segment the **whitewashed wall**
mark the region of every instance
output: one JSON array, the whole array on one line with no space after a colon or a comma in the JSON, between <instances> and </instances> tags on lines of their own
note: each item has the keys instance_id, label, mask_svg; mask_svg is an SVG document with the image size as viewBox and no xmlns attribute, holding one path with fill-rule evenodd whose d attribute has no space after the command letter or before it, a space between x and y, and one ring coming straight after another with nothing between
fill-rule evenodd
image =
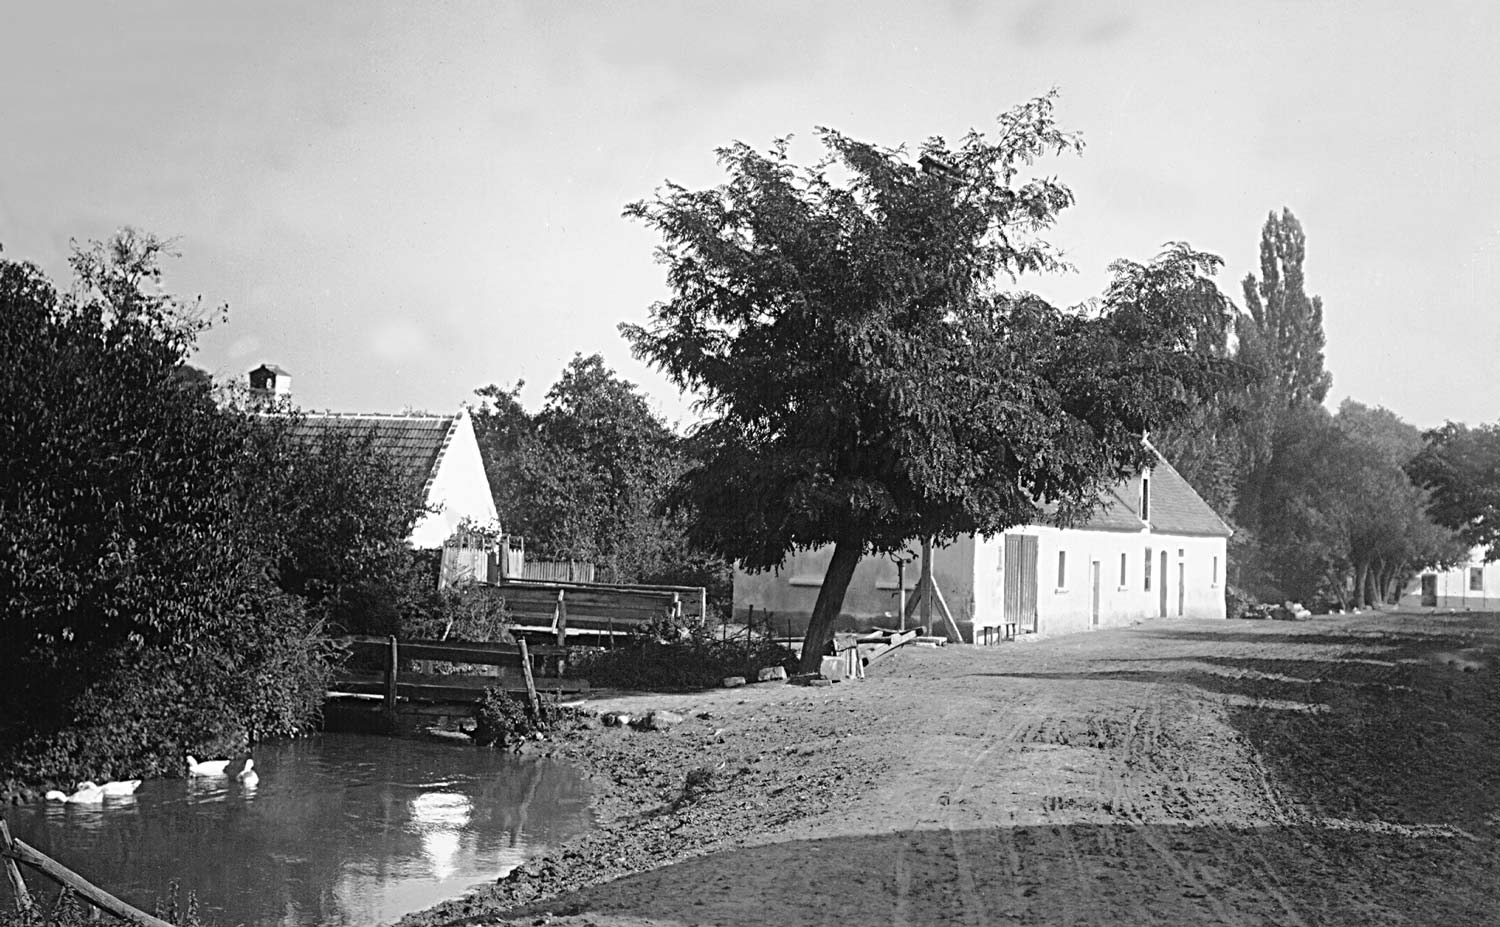
<instances>
[{"instance_id":1,"label":"whitewashed wall","mask_svg":"<svg viewBox=\"0 0 1500 927\"><path fill-rule=\"evenodd\" d=\"M1038 537L1037 590L1038 634L1049 635L1088 630L1091 626L1091 563L1100 564L1100 627L1117 627L1161 616L1161 553L1167 551L1167 617L1179 617L1179 588L1183 589L1180 618L1224 619L1225 615L1224 584L1226 565L1225 538L1052 528L1029 525L1010 532ZM975 551L975 628L999 628L1003 622L1004 573L1002 536L978 540ZM1145 586L1144 556L1149 547L1152 557L1150 589ZM1067 554L1062 581L1059 585L1058 553ZM1125 557L1124 583L1121 579L1121 556Z\"/></svg>"},{"instance_id":2,"label":"whitewashed wall","mask_svg":"<svg viewBox=\"0 0 1500 927\"><path fill-rule=\"evenodd\" d=\"M499 527L498 513L468 412L463 410L458 416L450 443L441 460L428 496L428 502L438 508L438 512L425 514L415 526L409 540L418 549L439 548L454 531L466 519L480 526Z\"/></svg>"},{"instance_id":3,"label":"whitewashed wall","mask_svg":"<svg viewBox=\"0 0 1500 927\"><path fill-rule=\"evenodd\" d=\"M1412 580L1404 591L1400 601L1401 607L1417 610L1435 607L1440 610L1473 611L1500 611L1500 562L1484 563L1484 547L1472 549L1468 564L1450 569L1424 571L1436 575L1437 602L1435 606L1422 604L1420 575ZM1472 570L1479 570L1476 590Z\"/></svg>"}]
</instances>

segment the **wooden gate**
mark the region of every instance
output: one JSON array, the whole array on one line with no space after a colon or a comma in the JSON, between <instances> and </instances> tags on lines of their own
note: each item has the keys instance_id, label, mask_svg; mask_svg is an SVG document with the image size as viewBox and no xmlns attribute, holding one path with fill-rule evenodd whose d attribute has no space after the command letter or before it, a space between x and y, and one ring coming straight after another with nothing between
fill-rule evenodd
<instances>
[{"instance_id":1,"label":"wooden gate","mask_svg":"<svg viewBox=\"0 0 1500 927\"><path fill-rule=\"evenodd\" d=\"M1016 625L1020 630L1034 633L1038 630L1037 609L1037 586L1038 540L1036 536L1006 534L1004 538L1004 599L1003 610L1005 623Z\"/></svg>"}]
</instances>

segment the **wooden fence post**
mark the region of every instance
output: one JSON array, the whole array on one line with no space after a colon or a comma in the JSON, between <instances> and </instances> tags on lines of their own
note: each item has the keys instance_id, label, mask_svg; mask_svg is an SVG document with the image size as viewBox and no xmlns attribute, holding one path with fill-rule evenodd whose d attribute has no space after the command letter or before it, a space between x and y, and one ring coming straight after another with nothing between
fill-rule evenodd
<instances>
[{"instance_id":1,"label":"wooden fence post","mask_svg":"<svg viewBox=\"0 0 1500 927\"><path fill-rule=\"evenodd\" d=\"M16 862L11 855L12 849L12 838L4 818L0 816L0 853L4 853L4 867L11 886L17 910L24 911L30 906L31 900L25 884Z\"/></svg>"},{"instance_id":2,"label":"wooden fence post","mask_svg":"<svg viewBox=\"0 0 1500 927\"><path fill-rule=\"evenodd\" d=\"M397 638L393 634L388 638L389 646L387 664L385 698L385 710L388 720L394 721L396 711L399 657Z\"/></svg>"},{"instance_id":3,"label":"wooden fence post","mask_svg":"<svg viewBox=\"0 0 1500 927\"><path fill-rule=\"evenodd\" d=\"M89 882L71 870L19 840L11 838L7 828L3 833L3 852L10 869L14 861L19 861L39 871L54 881L70 889L94 906L138 927L173 927L169 923L134 907ZM0 820L0 828L4 828L4 823Z\"/></svg>"},{"instance_id":4,"label":"wooden fence post","mask_svg":"<svg viewBox=\"0 0 1500 927\"><path fill-rule=\"evenodd\" d=\"M565 590L559 589L558 594L557 617L557 645L561 647L566 645L566 634L567 616L565 594Z\"/></svg>"},{"instance_id":5,"label":"wooden fence post","mask_svg":"<svg viewBox=\"0 0 1500 927\"><path fill-rule=\"evenodd\" d=\"M520 657L530 705L534 719L540 720L540 711L538 695L535 686L527 644L525 637L518 634L516 638L519 647Z\"/></svg>"}]
</instances>

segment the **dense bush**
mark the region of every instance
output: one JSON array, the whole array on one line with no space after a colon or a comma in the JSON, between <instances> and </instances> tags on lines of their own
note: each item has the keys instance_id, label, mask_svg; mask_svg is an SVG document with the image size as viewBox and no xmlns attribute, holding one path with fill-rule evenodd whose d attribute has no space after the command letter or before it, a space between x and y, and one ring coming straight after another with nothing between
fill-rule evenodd
<instances>
[{"instance_id":1,"label":"dense bush","mask_svg":"<svg viewBox=\"0 0 1500 927\"><path fill-rule=\"evenodd\" d=\"M798 655L792 650L769 640L737 638L725 641L715 637L702 626L687 629L664 626L629 638L624 644L613 649L578 653L570 672L587 679L592 686L652 690L677 690L705 688L718 685L726 676L743 676L753 679L760 668L780 665L795 673Z\"/></svg>"},{"instance_id":2,"label":"dense bush","mask_svg":"<svg viewBox=\"0 0 1500 927\"><path fill-rule=\"evenodd\" d=\"M0 682L0 780L77 782L178 771L183 753L220 754L264 737L303 731L316 724L329 669L322 622L386 581L411 517L405 495L382 495L376 508L351 504L382 472L353 445L325 459L285 442L269 454L267 419L217 402L207 378L184 363L204 322L196 308L160 294L158 263L166 245L153 238L128 232L74 254L75 286L61 296L33 265L0 260L0 495L0 651L8 661Z\"/></svg>"},{"instance_id":3,"label":"dense bush","mask_svg":"<svg viewBox=\"0 0 1500 927\"><path fill-rule=\"evenodd\" d=\"M539 701L539 714L532 713L526 697L512 694L497 688L488 688L474 710L475 727L471 734L477 744L512 748L540 733L552 730L577 720L578 712L574 709L560 706L553 700L542 697Z\"/></svg>"},{"instance_id":4,"label":"dense bush","mask_svg":"<svg viewBox=\"0 0 1500 927\"><path fill-rule=\"evenodd\" d=\"M1228 584L1225 592L1226 610L1226 619L1239 619L1245 617L1248 611L1257 605L1258 601L1254 595L1236 585Z\"/></svg>"}]
</instances>

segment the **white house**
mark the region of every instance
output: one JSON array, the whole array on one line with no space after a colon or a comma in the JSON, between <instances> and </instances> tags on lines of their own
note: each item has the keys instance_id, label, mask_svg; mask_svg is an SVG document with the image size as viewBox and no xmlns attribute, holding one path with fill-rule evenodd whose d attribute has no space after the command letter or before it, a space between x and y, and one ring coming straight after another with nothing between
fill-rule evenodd
<instances>
[{"instance_id":1,"label":"white house","mask_svg":"<svg viewBox=\"0 0 1500 927\"><path fill-rule=\"evenodd\" d=\"M466 409L452 415L396 414L305 413L292 430L298 438L311 442L334 433L370 439L372 450L423 483L425 503L433 510L419 518L408 540L417 549L439 549L461 523L468 521L476 526L499 528L498 514L469 414Z\"/></svg>"},{"instance_id":2,"label":"white house","mask_svg":"<svg viewBox=\"0 0 1500 927\"><path fill-rule=\"evenodd\" d=\"M1468 563L1443 570L1429 569L1417 576L1403 592L1399 604L1406 609L1431 609L1463 611L1500 611L1500 562L1485 562L1485 547L1471 549Z\"/></svg>"},{"instance_id":3,"label":"white house","mask_svg":"<svg viewBox=\"0 0 1500 927\"><path fill-rule=\"evenodd\" d=\"M1059 634L1129 624L1156 617L1225 618L1226 543L1231 530L1158 452L1156 464L1147 471L1106 491L1103 506L1081 526L1063 529L1044 525L1020 526L995 537L967 536L933 552L933 578L966 640L984 644L1014 634ZM831 555L831 547L791 555L779 570L756 574L735 571L733 607L737 616L769 621L773 628L805 629ZM841 627L894 627L899 620L898 568L893 558L868 556L858 565L844 601ZM908 593L917 585L918 559L905 566L903 584Z\"/></svg>"}]
</instances>

